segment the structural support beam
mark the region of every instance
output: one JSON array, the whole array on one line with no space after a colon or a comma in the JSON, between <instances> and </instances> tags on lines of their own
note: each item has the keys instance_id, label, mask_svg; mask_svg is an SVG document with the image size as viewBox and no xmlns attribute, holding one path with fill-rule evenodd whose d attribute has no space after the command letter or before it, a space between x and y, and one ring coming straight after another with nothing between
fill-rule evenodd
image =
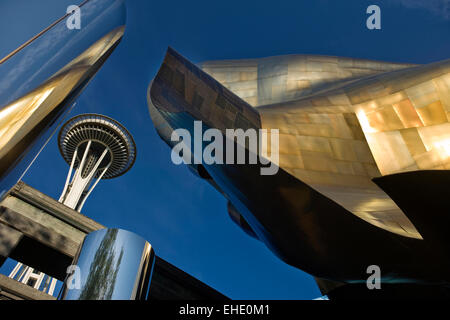
<instances>
[{"instance_id":1,"label":"structural support beam","mask_svg":"<svg viewBox=\"0 0 450 320\"><path fill-rule=\"evenodd\" d=\"M30 212L32 207L38 210L37 213L41 214L45 214L53 217L67 225L79 230L85 234L105 227L101 224L72 209L52 198L42 193L21 181L20 180L9 192L9 196L18 200L23 204L27 204L32 206L24 209L21 213L25 214L25 211ZM19 202L10 205L17 208ZM0 204L4 205L6 199Z\"/></svg>"},{"instance_id":2,"label":"structural support beam","mask_svg":"<svg viewBox=\"0 0 450 320\"><path fill-rule=\"evenodd\" d=\"M13 250L17 245L21 239L23 235L22 233L6 225L0 223L0 256L7 257L10 255ZM2 264L0 260L0 267L1 265Z\"/></svg>"},{"instance_id":3,"label":"structural support beam","mask_svg":"<svg viewBox=\"0 0 450 320\"><path fill-rule=\"evenodd\" d=\"M56 300L56 298L33 288L25 284L19 282L8 277L4 275L0 274L0 295L7 299L16 300Z\"/></svg>"},{"instance_id":4,"label":"structural support beam","mask_svg":"<svg viewBox=\"0 0 450 320\"><path fill-rule=\"evenodd\" d=\"M43 244L68 256L74 256L78 250L79 242L74 241L69 238L34 221L29 218L24 216L19 213L7 208L0 206L0 223L1 223L17 230L18 230L29 238L34 239Z\"/></svg>"}]
</instances>

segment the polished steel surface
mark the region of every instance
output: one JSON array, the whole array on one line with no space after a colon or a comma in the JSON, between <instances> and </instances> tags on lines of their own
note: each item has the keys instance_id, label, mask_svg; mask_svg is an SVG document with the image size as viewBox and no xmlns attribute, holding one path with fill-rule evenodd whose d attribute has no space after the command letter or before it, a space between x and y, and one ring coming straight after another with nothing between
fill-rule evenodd
<instances>
[{"instance_id":1,"label":"polished steel surface","mask_svg":"<svg viewBox=\"0 0 450 320\"><path fill-rule=\"evenodd\" d=\"M33 42L60 23L62 21L71 15L71 13L66 13L66 14L59 18L44 29L32 37L17 48L15 49L4 57L4 58L0 59L0 64L4 63L8 60L10 59L16 54L28 46ZM80 8L84 6L87 2L92 1L90 0L85 0L79 4L78 7Z\"/></svg>"},{"instance_id":2,"label":"polished steel surface","mask_svg":"<svg viewBox=\"0 0 450 320\"><path fill-rule=\"evenodd\" d=\"M149 243L141 237L131 232L120 229L101 229L87 235L73 264L77 266L66 280L61 296L61 300L145 300L148 294L155 257L154 251Z\"/></svg>"},{"instance_id":3,"label":"polished steel surface","mask_svg":"<svg viewBox=\"0 0 450 320\"><path fill-rule=\"evenodd\" d=\"M428 190L445 187L448 175L435 176L423 171L448 173L450 127L447 127L450 113L450 60L422 66L333 57L296 55L247 60L217 61L202 63L203 71L169 48L161 68L149 87L147 98L151 117L160 136L171 146L170 133L177 128L191 129L193 120L201 120L209 128L262 128L279 130L279 160L271 159L281 168L275 176L260 176L257 165L191 165L192 169L216 188L230 201L232 218L250 234L254 234L283 260L316 276L343 281L362 281L366 278L365 267L376 262L387 274L383 281L450 281L448 246L442 239L449 237L440 226L441 220L434 220L423 206L440 211L449 211L441 200L441 192L422 192L420 218L417 210L405 204L408 194L391 187L399 181L409 181L408 172L418 177L425 172ZM432 260L437 264L424 266L424 261ZM416 188L419 180L413 180ZM434 179L437 186L430 185Z\"/></svg>"},{"instance_id":4,"label":"polished steel surface","mask_svg":"<svg viewBox=\"0 0 450 320\"><path fill-rule=\"evenodd\" d=\"M16 182L22 178L55 132L61 120L72 108L77 97L110 55L123 37L125 18L125 7L124 0L85 0L78 5L83 8L83 27L75 32L66 27L66 21L71 14L65 14L54 22L0 60L0 200ZM36 274L41 280L45 274L26 266L27 274ZM56 280L52 279L50 292L52 293Z\"/></svg>"},{"instance_id":5,"label":"polished steel surface","mask_svg":"<svg viewBox=\"0 0 450 320\"><path fill-rule=\"evenodd\" d=\"M80 2L79 0L72 4L81 4L82 18L81 28L72 30L67 27L70 15L64 15L64 19L58 19L56 24L52 24L40 32L40 36L34 38L7 60L0 64L0 106L4 106L22 97L49 79L68 64L79 57L90 47L116 28L124 26L126 21L126 9L124 0L92 0ZM7 48L12 50L15 48Z\"/></svg>"},{"instance_id":6,"label":"polished steel surface","mask_svg":"<svg viewBox=\"0 0 450 320\"><path fill-rule=\"evenodd\" d=\"M18 99L0 109L0 180L9 174L25 155L29 151L33 148L36 142L41 143L48 129L54 125L56 119L64 113L85 86L98 70L120 41L123 35L124 26L115 29L104 36L42 84ZM25 168L19 167L6 182L2 179L0 194L10 188L24 172Z\"/></svg>"}]
</instances>

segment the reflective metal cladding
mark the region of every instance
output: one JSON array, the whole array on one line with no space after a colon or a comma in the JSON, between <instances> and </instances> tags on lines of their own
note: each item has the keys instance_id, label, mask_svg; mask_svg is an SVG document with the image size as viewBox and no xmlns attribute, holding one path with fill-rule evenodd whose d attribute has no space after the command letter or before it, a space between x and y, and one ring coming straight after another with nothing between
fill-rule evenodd
<instances>
[{"instance_id":1,"label":"reflective metal cladding","mask_svg":"<svg viewBox=\"0 0 450 320\"><path fill-rule=\"evenodd\" d=\"M62 300L143 300L147 298L155 256L151 245L141 237L129 231L118 229L102 229L88 234L85 238L78 255L74 260L73 265L70 269L70 274L66 280L61 296Z\"/></svg>"},{"instance_id":2,"label":"reflective metal cladding","mask_svg":"<svg viewBox=\"0 0 450 320\"><path fill-rule=\"evenodd\" d=\"M171 133L178 128L191 130L193 121L201 120L206 127L220 130L258 128L279 130L279 160L266 157L280 168L275 176L260 176L258 165L208 164L190 165L193 171L209 182L229 200L228 210L235 221L249 234L261 240L284 261L315 276L345 282L366 281L366 267L376 262L383 271L385 281L407 282L412 281L438 283L450 280L450 240L446 229L450 224L447 202L450 178L450 60L424 65L415 65L336 57L305 55L293 55L256 59L213 61L195 65L169 47L161 67L148 89L147 98L151 117L160 136L171 146Z\"/></svg>"}]
</instances>

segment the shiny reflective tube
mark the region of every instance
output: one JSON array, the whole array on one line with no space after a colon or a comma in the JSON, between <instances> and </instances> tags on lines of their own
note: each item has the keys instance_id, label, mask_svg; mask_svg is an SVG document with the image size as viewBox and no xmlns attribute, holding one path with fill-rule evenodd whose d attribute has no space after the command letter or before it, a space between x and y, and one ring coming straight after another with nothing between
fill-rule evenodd
<instances>
[{"instance_id":1,"label":"shiny reflective tube","mask_svg":"<svg viewBox=\"0 0 450 320\"><path fill-rule=\"evenodd\" d=\"M155 257L154 251L149 243L141 237L131 232L120 229L103 229L92 232L86 236L72 267L66 280L60 298L64 300L145 300L148 294Z\"/></svg>"},{"instance_id":2,"label":"shiny reflective tube","mask_svg":"<svg viewBox=\"0 0 450 320\"><path fill-rule=\"evenodd\" d=\"M78 0L73 3L80 5L80 29L69 29L67 25L71 23L70 17L65 18L19 51L0 64L0 106L8 104L34 89L54 75L69 63L81 55L91 46L110 32L118 27L124 26L126 21L126 12L124 0L92 0L84 1ZM63 11L59 14L63 16L67 13ZM36 35L42 30L35 30ZM10 47L11 51L16 48Z\"/></svg>"},{"instance_id":3,"label":"shiny reflective tube","mask_svg":"<svg viewBox=\"0 0 450 320\"><path fill-rule=\"evenodd\" d=\"M120 42L124 33L125 7L123 0L88 0L81 8L82 25L80 30L69 30L66 25L67 18L62 20L42 35L0 64L0 197L19 180L58 126L62 117L73 104L75 100Z\"/></svg>"}]
</instances>

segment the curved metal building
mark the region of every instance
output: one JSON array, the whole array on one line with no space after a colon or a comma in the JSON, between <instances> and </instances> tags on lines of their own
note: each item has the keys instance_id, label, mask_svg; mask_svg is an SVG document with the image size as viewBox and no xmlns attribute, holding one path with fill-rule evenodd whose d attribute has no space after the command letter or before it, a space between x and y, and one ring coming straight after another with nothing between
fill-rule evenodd
<instances>
[{"instance_id":1,"label":"curved metal building","mask_svg":"<svg viewBox=\"0 0 450 320\"><path fill-rule=\"evenodd\" d=\"M218 128L225 137L226 129L277 129L279 133L279 153L277 158L264 154L280 170L274 175L260 175L261 164L190 164L193 171L216 187L229 201L228 209L232 218L249 234L261 240L284 261L317 277L345 284L366 282L368 265L378 265L382 272L382 283L418 283L436 285L450 282L450 241L447 230L450 225L447 199L449 195L447 185L450 181L450 60L424 65L414 65L325 56L295 55L254 59L204 62L198 67L170 48L160 69L148 89L147 98L151 117L160 136L172 147L171 135L174 130L184 128L193 133L194 121L200 120L205 128Z\"/></svg>"}]
</instances>

